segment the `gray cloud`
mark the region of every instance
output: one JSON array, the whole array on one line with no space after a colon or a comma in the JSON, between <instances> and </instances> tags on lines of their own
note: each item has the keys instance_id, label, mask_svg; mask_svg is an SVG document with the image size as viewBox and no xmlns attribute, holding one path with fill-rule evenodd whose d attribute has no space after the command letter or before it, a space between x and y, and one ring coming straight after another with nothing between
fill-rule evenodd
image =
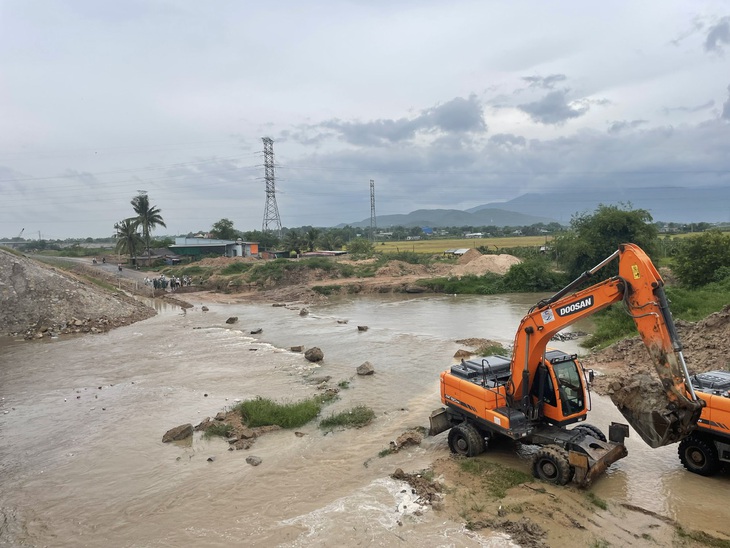
<instances>
[{"instance_id":1,"label":"gray cloud","mask_svg":"<svg viewBox=\"0 0 730 548\"><path fill-rule=\"evenodd\" d=\"M687 106L671 107L667 107L662 110L666 114L670 114L674 112L686 112L691 113L698 112L712 108L715 104L715 100L710 100L702 104L695 106L685 107Z\"/></svg>"},{"instance_id":2,"label":"gray cloud","mask_svg":"<svg viewBox=\"0 0 730 548\"><path fill-rule=\"evenodd\" d=\"M630 121L615 121L610 124L608 131L608 133L616 135L624 131L635 129L643 125L648 124L648 121L644 120L634 120Z\"/></svg>"},{"instance_id":3,"label":"gray cloud","mask_svg":"<svg viewBox=\"0 0 730 548\"><path fill-rule=\"evenodd\" d=\"M429 109L424 110L417 116L413 118L401 118L396 120L382 119L366 122L348 122L335 119L323 122L319 126L337 133L348 143L357 145L378 146L411 140L420 132L427 133L442 132L454 134L484 133L488 130L483 115L483 108L476 95L472 95L467 99L457 97L448 102Z\"/></svg>"},{"instance_id":4,"label":"gray cloud","mask_svg":"<svg viewBox=\"0 0 730 548\"><path fill-rule=\"evenodd\" d=\"M568 79L564 74L553 74L545 77L535 76L522 77L522 80L528 82L530 88L534 88L553 89L556 83L562 82Z\"/></svg>"},{"instance_id":5,"label":"gray cloud","mask_svg":"<svg viewBox=\"0 0 730 548\"><path fill-rule=\"evenodd\" d=\"M490 143L497 145L511 147L524 147L527 141L524 137L511 134L501 133L503 134L495 134L489 139Z\"/></svg>"},{"instance_id":6,"label":"gray cloud","mask_svg":"<svg viewBox=\"0 0 730 548\"><path fill-rule=\"evenodd\" d=\"M730 15L722 18L716 23L709 27L704 46L705 50L719 53L723 52L722 44L726 45L730 44Z\"/></svg>"},{"instance_id":7,"label":"gray cloud","mask_svg":"<svg viewBox=\"0 0 730 548\"><path fill-rule=\"evenodd\" d=\"M578 101L568 102L567 97L567 90L557 90L549 93L539 101L518 105L519 109L528 114L533 121L548 125L557 124L563 124L568 120L582 116L589 110L589 103L585 101Z\"/></svg>"}]
</instances>

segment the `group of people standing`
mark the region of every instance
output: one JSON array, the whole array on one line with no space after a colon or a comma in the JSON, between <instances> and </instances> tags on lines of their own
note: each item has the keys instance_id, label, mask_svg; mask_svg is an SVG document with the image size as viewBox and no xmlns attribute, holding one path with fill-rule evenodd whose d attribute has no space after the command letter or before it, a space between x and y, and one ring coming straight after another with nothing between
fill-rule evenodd
<instances>
[{"instance_id":1,"label":"group of people standing","mask_svg":"<svg viewBox=\"0 0 730 548\"><path fill-rule=\"evenodd\" d=\"M160 289L174 291L183 286L190 286L192 283L192 278L188 276L183 276L182 278L173 276L168 279L164 274L162 275L151 279L146 277L144 281L145 285L152 285L154 289Z\"/></svg>"}]
</instances>

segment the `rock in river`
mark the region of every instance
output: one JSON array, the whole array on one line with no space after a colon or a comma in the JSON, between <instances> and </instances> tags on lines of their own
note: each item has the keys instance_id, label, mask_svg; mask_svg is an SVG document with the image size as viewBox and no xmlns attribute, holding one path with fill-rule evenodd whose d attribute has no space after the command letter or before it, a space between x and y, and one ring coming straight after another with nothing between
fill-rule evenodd
<instances>
[{"instance_id":1,"label":"rock in river","mask_svg":"<svg viewBox=\"0 0 730 548\"><path fill-rule=\"evenodd\" d=\"M177 441L182 440L189 437L193 435L193 428L192 424L184 424L169 430L163 435L162 442L165 443L173 441Z\"/></svg>"}]
</instances>

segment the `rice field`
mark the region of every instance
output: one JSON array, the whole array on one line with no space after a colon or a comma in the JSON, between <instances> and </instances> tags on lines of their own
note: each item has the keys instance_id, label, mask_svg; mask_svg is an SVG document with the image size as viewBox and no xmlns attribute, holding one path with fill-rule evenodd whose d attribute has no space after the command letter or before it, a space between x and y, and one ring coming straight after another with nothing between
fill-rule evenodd
<instances>
[{"instance_id":1,"label":"rice field","mask_svg":"<svg viewBox=\"0 0 730 548\"><path fill-rule=\"evenodd\" d=\"M375 252L383 253L413 252L427 254L434 254L441 253L448 249L469 248L486 247L496 250L515 247L539 247L546 244L546 236L514 236L509 237L468 238L452 239L430 239L375 242Z\"/></svg>"}]
</instances>

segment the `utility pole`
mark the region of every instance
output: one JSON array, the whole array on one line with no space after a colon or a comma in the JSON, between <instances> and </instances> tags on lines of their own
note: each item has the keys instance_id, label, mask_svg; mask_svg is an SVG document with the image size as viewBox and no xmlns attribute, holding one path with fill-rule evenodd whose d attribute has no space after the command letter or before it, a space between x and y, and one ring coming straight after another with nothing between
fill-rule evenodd
<instances>
[{"instance_id":1,"label":"utility pole","mask_svg":"<svg viewBox=\"0 0 730 548\"><path fill-rule=\"evenodd\" d=\"M371 205L370 226L370 237L371 241L375 241L376 222L375 203L375 182L371 178L370 183L370 201Z\"/></svg>"},{"instance_id":2,"label":"utility pole","mask_svg":"<svg viewBox=\"0 0 730 548\"><path fill-rule=\"evenodd\" d=\"M274 164L273 141L271 138L265 137L262 139L264 147L264 159L266 192L266 200L262 228L262 232L273 231L277 237L281 237L281 223L275 195L275 183Z\"/></svg>"}]
</instances>

